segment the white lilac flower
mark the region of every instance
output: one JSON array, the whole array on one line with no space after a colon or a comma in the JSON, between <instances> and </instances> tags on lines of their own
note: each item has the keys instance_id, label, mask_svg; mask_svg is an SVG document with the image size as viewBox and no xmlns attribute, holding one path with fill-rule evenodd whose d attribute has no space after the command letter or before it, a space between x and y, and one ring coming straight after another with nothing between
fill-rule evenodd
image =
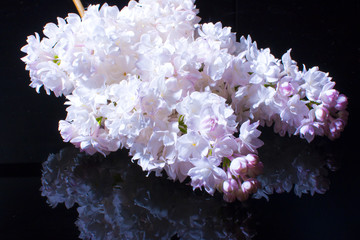
<instances>
[{"instance_id":1,"label":"white lilac flower","mask_svg":"<svg viewBox=\"0 0 360 240\"><path fill-rule=\"evenodd\" d=\"M212 142L213 149L210 151L212 151L212 155L217 157L220 158L226 157L228 158L238 151L239 147L239 143L238 142L234 136L229 134L230 135L225 135L224 137L216 139L216 140L213 144Z\"/></svg>"},{"instance_id":2,"label":"white lilac flower","mask_svg":"<svg viewBox=\"0 0 360 240\"><path fill-rule=\"evenodd\" d=\"M246 152L256 152L256 149L260 147L264 144L258 137L259 137L261 133L257 128L259 126L259 122L257 122L250 124L250 121L248 120L241 125L240 130L239 140L240 142L241 151Z\"/></svg>"},{"instance_id":3,"label":"white lilac flower","mask_svg":"<svg viewBox=\"0 0 360 240\"><path fill-rule=\"evenodd\" d=\"M180 159L187 160L191 158L200 158L205 157L208 153L210 146L209 142L202 136L198 133L194 131L189 131L189 132L185 134L178 138L176 147L178 152L178 156Z\"/></svg>"},{"instance_id":4,"label":"white lilac flower","mask_svg":"<svg viewBox=\"0 0 360 240\"><path fill-rule=\"evenodd\" d=\"M291 49L290 49L282 56L281 60L283 65L283 72L280 74L283 74L293 79L293 81L299 81L301 77L301 73L299 72L298 67L296 61L292 60L290 55Z\"/></svg>"},{"instance_id":5,"label":"white lilac flower","mask_svg":"<svg viewBox=\"0 0 360 240\"><path fill-rule=\"evenodd\" d=\"M230 62L231 56L225 49L220 49L220 42L213 40L207 40L198 36L193 42L191 47L196 51L196 57L197 61L201 64L200 67L202 74L202 80L206 82L206 87L210 85L212 86L216 85L216 82L221 80L224 73Z\"/></svg>"},{"instance_id":6,"label":"white lilac flower","mask_svg":"<svg viewBox=\"0 0 360 240\"><path fill-rule=\"evenodd\" d=\"M226 105L225 99L215 94L207 92L193 92L191 95L183 99L184 100L177 105L177 112L182 116L184 116L185 122L188 128L194 131L198 131L201 135L212 141L219 139L226 135L231 134L231 135L236 131L236 127L235 116L231 107Z\"/></svg>"},{"instance_id":7,"label":"white lilac flower","mask_svg":"<svg viewBox=\"0 0 360 240\"><path fill-rule=\"evenodd\" d=\"M243 36L240 37L240 39L238 47L239 48L238 52L243 55L245 55L246 58L251 64L257 56L259 51L257 47L257 43L252 41L251 37L248 35L247 39Z\"/></svg>"},{"instance_id":8,"label":"white lilac flower","mask_svg":"<svg viewBox=\"0 0 360 240\"><path fill-rule=\"evenodd\" d=\"M147 150L150 154L150 158L147 164L146 171L157 171L159 175L165 165L165 164L169 164L173 163L176 156L175 145L176 139L177 141L177 136L175 132L165 131L155 131L151 136L147 145Z\"/></svg>"},{"instance_id":9,"label":"white lilac flower","mask_svg":"<svg viewBox=\"0 0 360 240\"><path fill-rule=\"evenodd\" d=\"M207 192L212 195L214 194L215 190L226 178L226 174L223 169L222 169L217 166L221 163L218 158L212 157L207 158L206 156L201 158L191 159L191 161L195 166L189 170L188 174L191 178L191 184L194 189L204 187Z\"/></svg>"},{"instance_id":10,"label":"white lilac flower","mask_svg":"<svg viewBox=\"0 0 360 240\"><path fill-rule=\"evenodd\" d=\"M334 86L334 83L330 82L331 78L330 77L329 78L327 73L322 72L318 70L318 67L314 67L304 72L303 78L305 82L302 87L306 90L306 96L309 100L314 101L319 101L319 98L324 86L328 84L333 85L330 87Z\"/></svg>"},{"instance_id":11,"label":"white lilac flower","mask_svg":"<svg viewBox=\"0 0 360 240\"><path fill-rule=\"evenodd\" d=\"M257 57L251 66L252 75L249 82L254 84L265 83L276 83L279 79L279 75L281 70L279 64L278 60L272 55L270 53L270 49L266 48L268 49L260 50Z\"/></svg>"},{"instance_id":12,"label":"white lilac flower","mask_svg":"<svg viewBox=\"0 0 360 240\"><path fill-rule=\"evenodd\" d=\"M101 108L105 107L108 103L105 94L105 89L99 89L91 90L83 88L77 88L72 95L66 96L69 100L66 104L70 105L67 109L68 114L65 121L60 121L59 126L59 130L65 141L69 141L90 154L94 154L96 152L100 152L103 154L107 154L110 152L118 150L120 144L118 138L110 137L108 128L105 125L105 118L102 114Z\"/></svg>"},{"instance_id":13,"label":"white lilac flower","mask_svg":"<svg viewBox=\"0 0 360 240\"><path fill-rule=\"evenodd\" d=\"M245 103L245 107L249 109L249 118L255 121L260 121L262 126L264 121L269 121L273 115L279 113L279 107L275 100L276 94L276 90L272 87L266 87L261 84L255 85L250 84L247 90L247 94L248 98ZM239 97L236 92L235 97Z\"/></svg>"},{"instance_id":14,"label":"white lilac flower","mask_svg":"<svg viewBox=\"0 0 360 240\"><path fill-rule=\"evenodd\" d=\"M280 114L281 120L293 126L297 126L301 121L304 117L308 115L309 110L305 102L300 99L299 95L295 95L291 97L282 110Z\"/></svg>"},{"instance_id":15,"label":"white lilac flower","mask_svg":"<svg viewBox=\"0 0 360 240\"><path fill-rule=\"evenodd\" d=\"M223 78L227 84L231 87L235 89L240 87L241 86L245 86L249 83L251 75L251 71L250 66L251 66L251 62L247 61L243 55L239 54L238 56L232 58L230 62L229 66L226 70L223 76Z\"/></svg>"},{"instance_id":16,"label":"white lilac flower","mask_svg":"<svg viewBox=\"0 0 360 240\"><path fill-rule=\"evenodd\" d=\"M230 27L227 27L223 28L221 22L217 22L216 24L210 23L206 23L202 24L201 29L199 27L198 32L200 37L206 40L211 44L215 44L220 43L220 48L223 49L227 49L228 53L233 54L236 50L236 34L232 32Z\"/></svg>"},{"instance_id":17,"label":"white lilac flower","mask_svg":"<svg viewBox=\"0 0 360 240\"><path fill-rule=\"evenodd\" d=\"M188 176L189 178L188 174L189 170L194 167L193 163L190 162L190 161L179 159L181 158L175 158L173 162L169 162L164 166L164 170L165 170L168 176L168 178L175 181L176 180L180 180L178 181L183 182Z\"/></svg>"},{"instance_id":18,"label":"white lilac flower","mask_svg":"<svg viewBox=\"0 0 360 240\"><path fill-rule=\"evenodd\" d=\"M36 89L37 93L43 85L47 94L50 94L50 91L54 92L55 96L67 95L67 94L71 93L74 88L74 84L69 78L68 73L60 66L61 62L57 53L53 50L51 46L47 46L46 41L42 40L40 43L40 37L38 33L36 33L35 36L29 36L27 40L27 45L20 49L28 55L21 59L26 63L26 68L29 72L31 80L30 86Z\"/></svg>"},{"instance_id":19,"label":"white lilac flower","mask_svg":"<svg viewBox=\"0 0 360 240\"><path fill-rule=\"evenodd\" d=\"M315 135L321 136L324 135L324 123L321 121L319 122L315 120L316 116L316 110L312 109L314 110L309 111L308 118L302 120L300 126L299 126L294 134L299 134L301 138L302 138L306 139L309 143L314 139Z\"/></svg>"}]
</instances>

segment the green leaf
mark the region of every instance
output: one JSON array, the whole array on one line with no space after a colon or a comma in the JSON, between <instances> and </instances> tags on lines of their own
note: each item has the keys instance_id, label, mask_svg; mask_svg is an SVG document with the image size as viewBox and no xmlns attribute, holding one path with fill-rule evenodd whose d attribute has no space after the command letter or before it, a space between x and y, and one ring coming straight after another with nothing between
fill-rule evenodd
<instances>
[{"instance_id":1,"label":"green leaf","mask_svg":"<svg viewBox=\"0 0 360 240\"><path fill-rule=\"evenodd\" d=\"M97 117L96 120L99 125L100 127L101 125L101 124L103 117Z\"/></svg>"},{"instance_id":2,"label":"green leaf","mask_svg":"<svg viewBox=\"0 0 360 240\"><path fill-rule=\"evenodd\" d=\"M226 157L223 157L222 166L226 168L230 167L230 163L231 163L230 159Z\"/></svg>"},{"instance_id":3,"label":"green leaf","mask_svg":"<svg viewBox=\"0 0 360 240\"><path fill-rule=\"evenodd\" d=\"M265 87L271 87L275 89L276 89L276 85L271 83L264 84Z\"/></svg>"},{"instance_id":4,"label":"green leaf","mask_svg":"<svg viewBox=\"0 0 360 240\"><path fill-rule=\"evenodd\" d=\"M313 101L309 101L311 102L306 103L306 107L307 106L309 110L313 109L312 105L315 104L316 105L320 105L320 103Z\"/></svg>"},{"instance_id":5,"label":"green leaf","mask_svg":"<svg viewBox=\"0 0 360 240\"><path fill-rule=\"evenodd\" d=\"M187 126L184 122L184 118L186 118L182 115L180 115L178 121L178 127L181 132L185 134L187 133Z\"/></svg>"}]
</instances>

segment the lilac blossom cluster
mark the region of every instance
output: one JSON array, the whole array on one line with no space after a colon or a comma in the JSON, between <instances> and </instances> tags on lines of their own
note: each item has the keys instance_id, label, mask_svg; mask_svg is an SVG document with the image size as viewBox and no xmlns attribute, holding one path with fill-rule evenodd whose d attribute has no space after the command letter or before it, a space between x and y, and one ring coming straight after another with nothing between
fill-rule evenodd
<instances>
[{"instance_id":1,"label":"lilac blossom cluster","mask_svg":"<svg viewBox=\"0 0 360 240\"><path fill-rule=\"evenodd\" d=\"M256 178L264 168L257 155L257 149L264 144L260 139L259 125L274 125L274 131L280 134L299 135L310 143L316 135L325 135L332 139L337 138L347 122L347 98L333 88L335 84L326 73L319 71L317 67L299 70L296 63L290 56L290 50L284 54L280 60L275 58L268 49L259 49L249 36L236 41L236 34L219 22L199 24L200 20L193 0L140 0L131 2L121 10L114 6L89 6L82 18L75 14L69 14L66 19L58 18L58 24L48 23L44 29L44 39L37 34L28 37L28 44L21 49L28 55L22 58L30 72L31 84L38 92L41 87L57 96L65 95L68 100L67 117L59 122L59 130L65 142L70 142L90 155L99 152L105 155L123 148L129 149L133 159L147 172L154 172L159 177L164 170L170 179L183 181L190 176L192 188L203 188L212 195L217 190L224 192L224 200L245 200L258 189L259 183Z\"/></svg>"}]
</instances>

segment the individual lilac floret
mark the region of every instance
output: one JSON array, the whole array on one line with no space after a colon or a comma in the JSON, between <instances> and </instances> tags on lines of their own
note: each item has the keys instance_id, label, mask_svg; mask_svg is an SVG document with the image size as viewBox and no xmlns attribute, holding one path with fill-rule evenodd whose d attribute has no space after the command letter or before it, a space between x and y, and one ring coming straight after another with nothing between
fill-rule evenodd
<instances>
[{"instance_id":1,"label":"individual lilac floret","mask_svg":"<svg viewBox=\"0 0 360 240\"><path fill-rule=\"evenodd\" d=\"M208 158L203 158L199 160L193 160L194 167L189 170L188 174L192 180L191 184L194 189L204 186L206 191L210 194L213 195L215 191L221 184L226 178L226 174L222 168L216 167L221 163L218 159L214 157L210 157Z\"/></svg>"},{"instance_id":2,"label":"individual lilac floret","mask_svg":"<svg viewBox=\"0 0 360 240\"><path fill-rule=\"evenodd\" d=\"M284 81L281 83L279 83L279 87L278 88L279 92L281 95L289 97L290 96L294 95L295 91L295 86L294 88L293 84L288 81ZM283 79L286 78L285 76Z\"/></svg>"}]
</instances>

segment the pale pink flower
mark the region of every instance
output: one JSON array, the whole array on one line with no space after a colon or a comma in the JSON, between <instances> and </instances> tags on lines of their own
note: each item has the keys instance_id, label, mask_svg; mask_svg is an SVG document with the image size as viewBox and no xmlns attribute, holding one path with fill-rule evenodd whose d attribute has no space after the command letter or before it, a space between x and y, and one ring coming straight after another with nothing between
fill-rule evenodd
<instances>
[{"instance_id":1,"label":"pale pink flower","mask_svg":"<svg viewBox=\"0 0 360 240\"><path fill-rule=\"evenodd\" d=\"M260 147L264 144L260 139L258 139L261 133L257 128L259 126L259 122L257 122L250 124L250 121L248 120L241 125L240 129L239 142L241 146L241 151L249 151L252 153L256 152L256 149Z\"/></svg>"},{"instance_id":2,"label":"pale pink flower","mask_svg":"<svg viewBox=\"0 0 360 240\"><path fill-rule=\"evenodd\" d=\"M185 134L178 138L176 147L178 152L178 156L180 159L187 160L190 158L200 158L205 157L208 153L210 145L208 141L204 139L201 135L194 131L190 131L186 134Z\"/></svg>"},{"instance_id":3,"label":"pale pink flower","mask_svg":"<svg viewBox=\"0 0 360 240\"><path fill-rule=\"evenodd\" d=\"M191 178L191 184L194 189L204 187L207 192L212 195L214 194L216 188L220 187L223 183L226 178L226 174L223 169L219 168L218 166L220 163L219 159L214 157L202 157L204 158L191 159L191 161L195 166L189 170L188 174Z\"/></svg>"}]
</instances>

